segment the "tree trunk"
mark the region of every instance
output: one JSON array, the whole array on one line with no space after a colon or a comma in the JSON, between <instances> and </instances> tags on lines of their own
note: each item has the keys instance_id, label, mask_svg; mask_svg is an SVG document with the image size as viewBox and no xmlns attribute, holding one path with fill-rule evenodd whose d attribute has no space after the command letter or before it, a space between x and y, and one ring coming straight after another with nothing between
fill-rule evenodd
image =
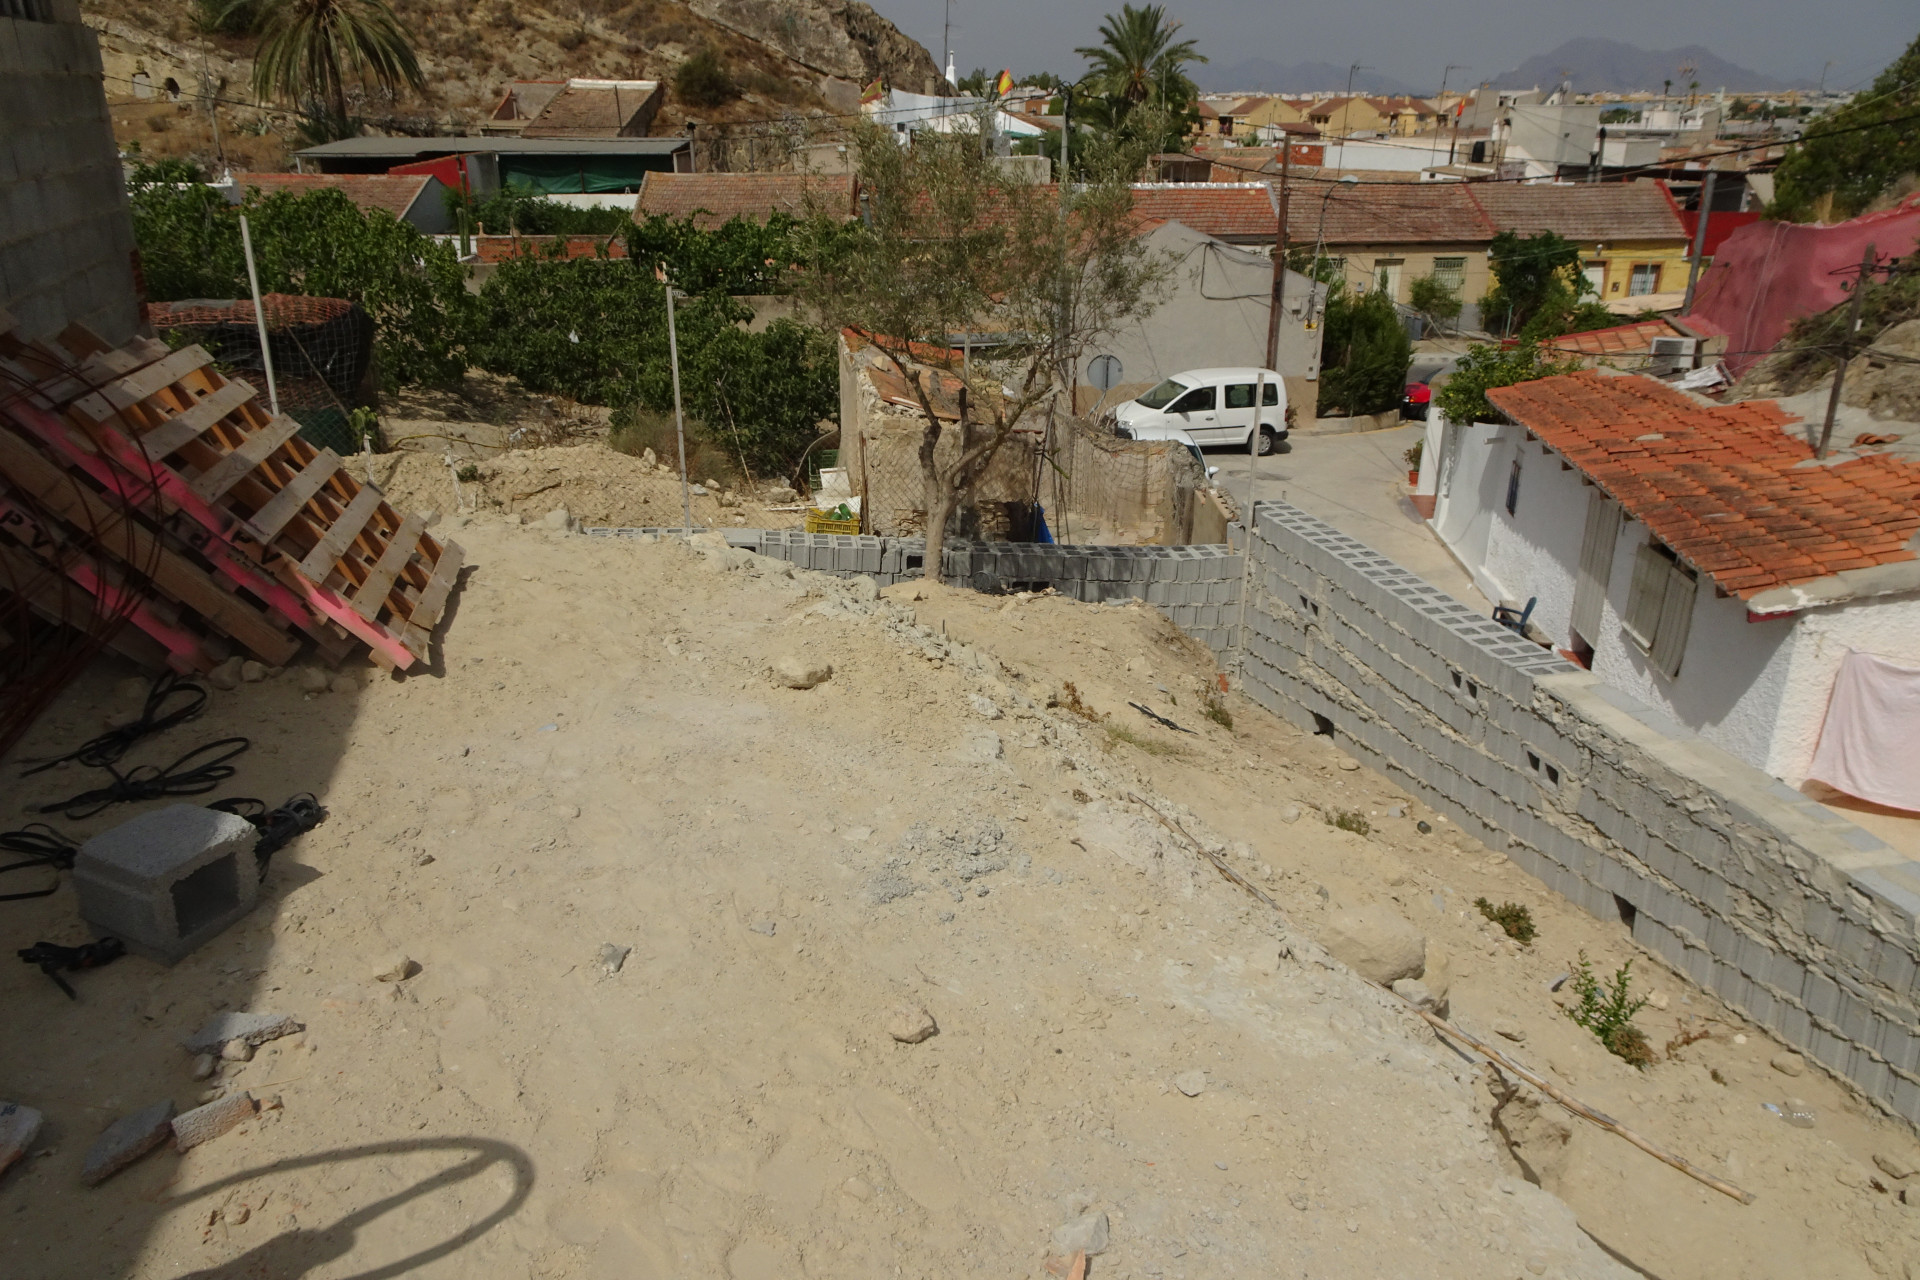
<instances>
[{"instance_id":1,"label":"tree trunk","mask_svg":"<svg viewBox=\"0 0 1920 1280\"><path fill-rule=\"evenodd\" d=\"M942 492L937 496L929 495L925 537L926 548L922 577L935 582L944 582L944 575L941 568L946 530L955 505L951 492Z\"/></svg>"}]
</instances>

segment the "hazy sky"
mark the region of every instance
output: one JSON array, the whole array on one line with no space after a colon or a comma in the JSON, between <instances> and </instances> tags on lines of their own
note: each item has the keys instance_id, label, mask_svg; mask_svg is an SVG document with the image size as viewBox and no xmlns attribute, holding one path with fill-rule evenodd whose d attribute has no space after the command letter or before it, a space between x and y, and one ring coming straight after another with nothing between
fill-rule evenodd
<instances>
[{"instance_id":1,"label":"hazy sky","mask_svg":"<svg viewBox=\"0 0 1920 1280\"><path fill-rule=\"evenodd\" d=\"M1343 67L1357 61L1428 92L1437 88L1445 64L1467 64L1450 82L1485 80L1573 37L1599 36L1658 50L1698 43L1740 66L1781 78L1817 80L1829 58L1828 87L1862 87L1920 33L1920 9L1910 0L1660 0L1611 0L1607 3L1525 0L1475 0L1441 7L1398 0L1338 0L1283 8L1261 0L1168 0L1167 8L1216 66L1259 57L1284 65L1317 60ZM1016 74L1047 69L1070 77L1084 68L1072 49L1096 42L1099 22L1120 0L951 0L952 42L958 71L1009 66ZM877 10L940 58L944 0L869 0Z\"/></svg>"}]
</instances>

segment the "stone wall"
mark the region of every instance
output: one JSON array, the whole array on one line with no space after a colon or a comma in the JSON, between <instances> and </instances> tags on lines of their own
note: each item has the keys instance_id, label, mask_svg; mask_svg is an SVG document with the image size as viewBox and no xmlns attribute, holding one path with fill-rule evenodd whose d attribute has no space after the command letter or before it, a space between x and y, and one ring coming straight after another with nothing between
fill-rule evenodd
<instances>
[{"instance_id":1,"label":"stone wall","mask_svg":"<svg viewBox=\"0 0 1920 1280\"><path fill-rule=\"evenodd\" d=\"M34 14L32 18L0 17L0 182L0 302L28 336L48 336L77 320L117 345L134 335L139 322L133 267L133 240L121 169L102 90L100 57L94 33L82 24L74 0L36 0L6 10Z\"/></svg>"}]
</instances>

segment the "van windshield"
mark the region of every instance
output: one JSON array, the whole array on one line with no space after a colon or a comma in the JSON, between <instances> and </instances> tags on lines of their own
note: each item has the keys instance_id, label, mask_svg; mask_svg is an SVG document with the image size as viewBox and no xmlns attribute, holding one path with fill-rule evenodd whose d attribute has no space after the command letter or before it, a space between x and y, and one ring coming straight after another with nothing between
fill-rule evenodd
<instances>
[{"instance_id":1,"label":"van windshield","mask_svg":"<svg viewBox=\"0 0 1920 1280\"><path fill-rule=\"evenodd\" d=\"M1136 402L1147 408L1155 410L1163 409L1177 396L1188 389L1188 385L1171 378L1163 381L1145 393L1136 398Z\"/></svg>"}]
</instances>

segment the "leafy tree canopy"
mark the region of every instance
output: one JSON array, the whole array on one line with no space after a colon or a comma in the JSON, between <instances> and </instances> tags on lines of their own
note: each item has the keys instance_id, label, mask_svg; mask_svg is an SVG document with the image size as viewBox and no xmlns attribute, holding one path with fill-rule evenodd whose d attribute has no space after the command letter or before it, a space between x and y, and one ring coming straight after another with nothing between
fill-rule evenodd
<instances>
[{"instance_id":1,"label":"leafy tree canopy","mask_svg":"<svg viewBox=\"0 0 1920 1280\"><path fill-rule=\"evenodd\" d=\"M1789 221L1844 220L1864 212L1902 178L1920 170L1920 36L1875 81L1869 92L1810 126L1800 145L1789 152L1775 172L1775 197L1768 209L1768 216Z\"/></svg>"},{"instance_id":2,"label":"leafy tree canopy","mask_svg":"<svg viewBox=\"0 0 1920 1280\"><path fill-rule=\"evenodd\" d=\"M251 13L262 38L255 54L254 91L260 99L280 99L294 104L309 118L305 128L310 137L328 132L341 137L358 130L349 113L348 94L355 85L373 87L391 98L406 89L424 93L425 82L406 29L386 0L235 0L226 12L238 19L242 12Z\"/></svg>"},{"instance_id":3,"label":"leafy tree canopy","mask_svg":"<svg viewBox=\"0 0 1920 1280\"><path fill-rule=\"evenodd\" d=\"M675 97L682 104L705 108L717 107L740 96L741 90L718 51L709 44L696 50L675 70L673 82Z\"/></svg>"},{"instance_id":4,"label":"leafy tree canopy","mask_svg":"<svg viewBox=\"0 0 1920 1280\"><path fill-rule=\"evenodd\" d=\"M1412 360L1411 342L1392 300L1382 289L1356 293L1337 283L1331 290L1324 315L1318 412L1323 415L1357 415L1381 412L1399 404L1404 393L1405 376Z\"/></svg>"},{"instance_id":5,"label":"leafy tree canopy","mask_svg":"<svg viewBox=\"0 0 1920 1280\"><path fill-rule=\"evenodd\" d=\"M1511 347L1477 344L1471 347L1434 395L1433 404L1454 423L1500 422L1503 418L1485 397L1488 390L1575 371L1579 368L1577 360L1557 360L1530 341Z\"/></svg>"},{"instance_id":6,"label":"leafy tree canopy","mask_svg":"<svg viewBox=\"0 0 1920 1280\"><path fill-rule=\"evenodd\" d=\"M1593 287L1581 272L1580 246L1550 231L1525 238L1510 230L1497 233L1491 245L1491 266L1495 283L1480 301L1482 323L1486 328L1533 342L1567 333L1610 326L1621 321L1590 295Z\"/></svg>"}]
</instances>

